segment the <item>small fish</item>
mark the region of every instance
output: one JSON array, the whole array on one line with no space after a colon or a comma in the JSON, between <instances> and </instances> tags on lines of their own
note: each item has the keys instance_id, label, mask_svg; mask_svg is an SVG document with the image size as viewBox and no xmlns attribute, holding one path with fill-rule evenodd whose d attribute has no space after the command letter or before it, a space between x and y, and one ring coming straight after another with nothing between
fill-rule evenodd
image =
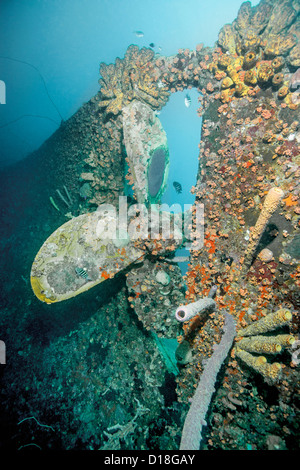
<instances>
[{"instance_id":1,"label":"small fish","mask_svg":"<svg viewBox=\"0 0 300 470\"><path fill-rule=\"evenodd\" d=\"M91 281L92 280L88 275L87 271L85 269L78 267L76 267L75 270L76 274L80 277L88 281Z\"/></svg>"},{"instance_id":2,"label":"small fish","mask_svg":"<svg viewBox=\"0 0 300 470\"><path fill-rule=\"evenodd\" d=\"M188 93L187 93L185 97L185 98L184 102L186 107L189 108L191 104L191 99Z\"/></svg>"},{"instance_id":3,"label":"small fish","mask_svg":"<svg viewBox=\"0 0 300 470\"><path fill-rule=\"evenodd\" d=\"M145 35L144 34L142 31L136 31L132 32L138 37L141 38Z\"/></svg>"},{"instance_id":4,"label":"small fish","mask_svg":"<svg viewBox=\"0 0 300 470\"><path fill-rule=\"evenodd\" d=\"M152 48L156 47L155 46L155 44L153 42L148 45Z\"/></svg>"},{"instance_id":5,"label":"small fish","mask_svg":"<svg viewBox=\"0 0 300 470\"><path fill-rule=\"evenodd\" d=\"M175 187L176 193L181 194L182 192L182 187L180 183L175 181L174 180L173 185L174 189Z\"/></svg>"}]
</instances>

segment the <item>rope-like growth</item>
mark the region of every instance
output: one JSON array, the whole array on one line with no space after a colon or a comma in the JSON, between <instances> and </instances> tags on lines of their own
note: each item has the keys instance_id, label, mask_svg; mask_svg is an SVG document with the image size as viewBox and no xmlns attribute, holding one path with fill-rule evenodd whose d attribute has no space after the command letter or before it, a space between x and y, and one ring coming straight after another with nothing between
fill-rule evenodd
<instances>
[{"instance_id":1,"label":"rope-like growth","mask_svg":"<svg viewBox=\"0 0 300 470\"><path fill-rule=\"evenodd\" d=\"M234 319L230 314L225 313L225 320L223 328L223 335L220 342L214 346L214 351L212 355L208 360L206 364L198 385L184 424L180 446L180 450L199 450L202 438L201 434L203 425L206 425L205 417L211 402L212 396L215 390L215 384L217 377L219 371L229 352L236 334L236 327Z\"/></svg>"}]
</instances>

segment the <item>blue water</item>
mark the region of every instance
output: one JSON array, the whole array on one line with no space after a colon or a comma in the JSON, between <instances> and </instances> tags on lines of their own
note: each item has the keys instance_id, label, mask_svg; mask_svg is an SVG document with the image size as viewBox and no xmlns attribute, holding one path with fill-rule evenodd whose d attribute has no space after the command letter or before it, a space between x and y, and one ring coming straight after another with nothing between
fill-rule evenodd
<instances>
[{"instance_id":1,"label":"blue water","mask_svg":"<svg viewBox=\"0 0 300 470\"><path fill-rule=\"evenodd\" d=\"M176 204L180 205L183 212L184 210L184 204L193 204L194 198L190 191L191 187L196 184L198 165L199 144L201 133L201 120L197 114L197 110L199 106L198 98L199 94L195 89L185 91L172 94L167 104L162 110L159 116L161 122L167 135L170 157L170 167L167 188L162 198L162 202L169 205ZM173 185L174 180L182 185L182 193L177 193ZM187 108L185 105L185 98L187 91L191 99L191 105Z\"/></svg>"},{"instance_id":2,"label":"blue water","mask_svg":"<svg viewBox=\"0 0 300 470\"><path fill-rule=\"evenodd\" d=\"M99 67L100 62L113 63L118 55L122 59L128 46L133 43L142 47L154 43L154 51L166 55L175 54L180 47L194 49L197 43L202 42L211 47L216 40L220 29L225 23L233 21L241 4L241 0L213 0L209 2L202 0L93 0L0 0L0 79L6 83L6 105L0 105L0 139L1 143L0 168L23 158L30 152L38 148L58 127L61 121L61 116L66 120L98 91ZM144 36L140 38L132 32L142 29ZM49 93L49 97L46 92L43 78ZM259 0L254 0L251 5L256 5ZM26 62L31 66L11 59Z\"/></svg>"},{"instance_id":3,"label":"blue water","mask_svg":"<svg viewBox=\"0 0 300 470\"><path fill-rule=\"evenodd\" d=\"M199 106L198 98L199 94L196 89L184 91L172 94L167 104L162 110L159 116L167 135L170 155L170 167L168 180L166 190L162 197L162 203L170 206L174 205L173 212L184 212L188 207L194 203L195 197L191 192L191 188L196 184L198 165L199 143L201 135L201 124L202 120L197 114L197 110ZM181 248L175 251L175 257L189 257L189 252L186 248ZM178 263L183 275L187 273L188 261ZM182 188L182 193L177 193L173 185L174 181L179 182ZM187 93L191 99L191 103L189 107L185 107L185 97Z\"/></svg>"}]
</instances>

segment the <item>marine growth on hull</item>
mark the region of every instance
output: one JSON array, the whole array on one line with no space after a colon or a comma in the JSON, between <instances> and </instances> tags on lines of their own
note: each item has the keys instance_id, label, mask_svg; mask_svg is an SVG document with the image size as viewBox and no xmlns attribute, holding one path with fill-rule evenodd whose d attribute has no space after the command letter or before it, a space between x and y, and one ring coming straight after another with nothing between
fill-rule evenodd
<instances>
[{"instance_id":1,"label":"marine growth on hull","mask_svg":"<svg viewBox=\"0 0 300 470\"><path fill-rule=\"evenodd\" d=\"M299 377L293 353L299 330L298 318L300 277L299 196L300 89L299 4L295 1L264 1L252 8L250 1L243 3L234 22L223 27L214 48L198 44L194 50L181 49L171 58L156 54L151 49L130 45L124 58L100 66L100 91L92 100L98 111L98 131L86 152L80 178L84 201L81 214L61 226L45 242L32 265L31 280L33 291L40 300L49 303L66 300L122 272L126 275L129 304L145 328L159 338L178 339L175 370L177 399L184 407L184 416L209 359L225 334L227 315L232 316L232 336L221 382L218 386L207 438L207 448L234 448L234 433L229 433L234 411L244 406L248 381L260 380L282 392L282 385L294 391ZM196 185L190 189L195 198L190 221L193 237L178 236L182 229L182 219L174 216L172 233L165 239L161 227L166 214L158 208L166 186L170 159L167 138L157 113L166 104L171 93L194 88L199 92L198 116L202 118L202 135L199 144L199 165ZM154 237L140 212L131 214L130 223L136 221L143 236L135 236L115 230L120 196L125 196L125 185L131 186L133 193L129 207L139 204L147 208L147 218L154 203L161 218ZM174 252L177 248L201 238L202 243L192 244L187 273L182 277ZM114 176L114 167L121 164L128 169L124 180ZM196 219L200 206L205 208L203 223L199 226ZM116 211L102 213L101 204L110 204ZM218 399L227 409L224 416L218 412ZM109 442L118 441L118 433L111 433ZM110 184L109 194L104 189ZM112 230L115 236L106 236Z\"/></svg>"}]
</instances>

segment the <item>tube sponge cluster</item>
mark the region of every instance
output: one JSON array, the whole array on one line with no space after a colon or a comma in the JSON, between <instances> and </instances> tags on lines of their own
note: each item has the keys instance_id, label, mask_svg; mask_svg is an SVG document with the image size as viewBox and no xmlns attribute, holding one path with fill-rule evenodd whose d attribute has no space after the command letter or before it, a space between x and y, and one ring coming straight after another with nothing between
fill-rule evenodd
<instances>
[{"instance_id":1,"label":"tube sponge cluster","mask_svg":"<svg viewBox=\"0 0 300 470\"><path fill-rule=\"evenodd\" d=\"M292 313L287 309L279 309L277 312L273 312L258 320L254 322L250 325L245 328L238 331L238 335L242 337L255 335L275 330L277 328L285 325L289 323L292 318Z\"/></svg>"},{"instance_id":2,"label":"tube sponge cluster","mask_svg":"<svg viewBox=\"0 0 300 470\"><path fill-rule=\"evenodd\" d=\"M275 382L279 378L281 370L281 364L277 362L271 364L267 362L266 356L254 356L250 353L240 349L236 349L236 355L244 362L259 373L265 378L271 380Z\"/></svg>"},{"instance_id":3,"label":"tube sponge cluster","mask_svg":"<svg viewBox=\"0 0 300 470\"><path fill-rule=\"evenodd\" d=\"M202 438L201 434L203 425L207 425L205 419L215 388L214 386L217 378L218 373L229 352L236 334L236 328L234 318L229 314L225 312L225 320L223 328L223 334L220 343L216 344L212 355L208 360L206 364L198 385L189 410L185 420L181 439L180 450L199 450Z\"/></svg>"},{"instance_id":4,"label":"tube sponge cluster","mask_svg":"<svg viewBox=\"0 0 300 470\"><path fill-rule=\"evenodd\" d=\"M280 353L283 347L287 347L292 345L295 340L293 336L284 334L285 335L269 336L253 336L249 338L243 338L239 343L239 348L246 350L249 352L259 353L274 354Z\"/></svg>"},{"instance_id":5,"label":"tube sponge cluster","mask_svg":"<svg viewBox=\"0 0 300 470\"><path fill-rule=\"evenodd\" d=\"M260 334L270 332L280 327L287 325L292 320L292 313L286 309L281 309L264 317L245 328L238 331L238 336L243 338L237 344L235 348L235 353L242 361L262 375L268 381L274 382L278 380L280 376L282 365L277 362L269 364L265 356L256 356L252 354L277 354L281 352L282 348L291 346L295 342L295 338L291 335L287 334L282 334L275 336L260 336Z\"/></svg>"}]
</instances>

